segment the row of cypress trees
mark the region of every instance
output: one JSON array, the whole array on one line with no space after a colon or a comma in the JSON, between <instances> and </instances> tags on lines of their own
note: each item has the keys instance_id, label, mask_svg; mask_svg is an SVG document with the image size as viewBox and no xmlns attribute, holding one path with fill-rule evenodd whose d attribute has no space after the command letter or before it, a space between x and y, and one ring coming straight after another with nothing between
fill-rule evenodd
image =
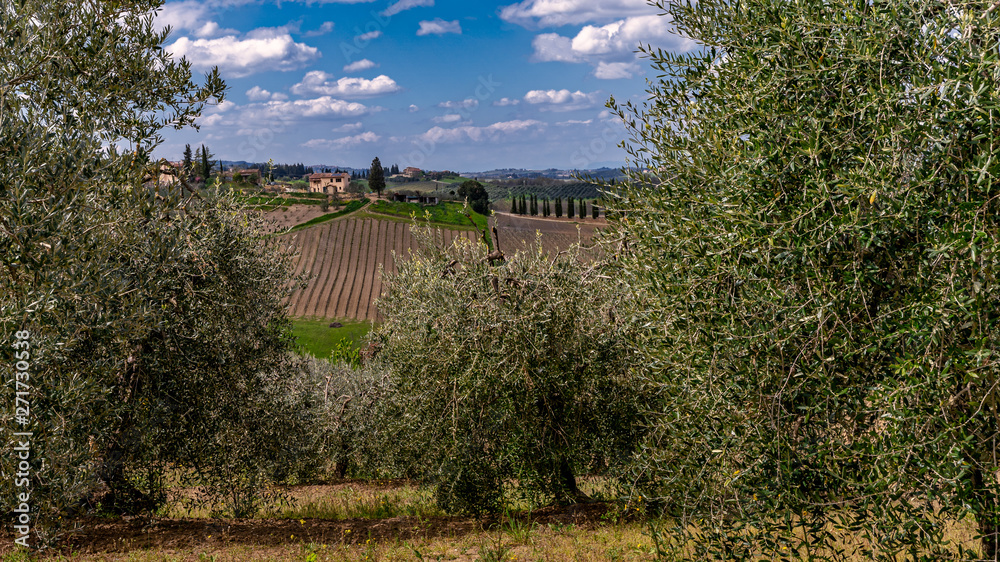
<instances>
[{"instance_id":1,"label":"row of cypress trees","mask_svg":"<svg viewBox=\"0 0 1000 562\"><path fill-rule=\"evenodd\" d=\"M511 213L515 214L536 216L540 214L545 217L553 215L558 218L563 217L564 207L562 199L558 197L552 200L545 196L541 200L533 194L528 196L522 195L518 197L514 197L512 202ZM567 218L573 218L577 216L584 218L588 217L587 201L581 198L577 200L569 196L565 209ZM590 217L596 219L600 217L600 209L597 198L590 203Z\"/></svg>"}]
</instances>

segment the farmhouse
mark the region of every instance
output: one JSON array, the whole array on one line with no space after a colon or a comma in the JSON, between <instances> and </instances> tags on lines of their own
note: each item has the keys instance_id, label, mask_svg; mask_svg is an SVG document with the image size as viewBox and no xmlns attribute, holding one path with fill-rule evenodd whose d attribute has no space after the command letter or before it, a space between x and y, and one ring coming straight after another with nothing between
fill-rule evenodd
<instances>
[{"instance_id":1,"label":"farmhouse","mask_svg":"<svg viewBox=\"0 0 1000 562\"><path fill-rule=\"evenodd\" d=\"M260 171L256 169L248 169L244 170L235 170L224 172L223 176L225 181L255 185L259 185L261 180Z\"/></svg>"},{"instance_id":2,"label":"farmhouse","mask_svg":"<svg viewBox=\"0 0 1000 562\"><path fill-rule=\"evenodd\" d=\"M308 176L310 193L336 194L346 192L350 185L350 174L346 173L316 173Z\"/></svg>"},{"instance_id":3,"label":"farmhouse","mask_svg":"<svg viewBox=\"0 0 1000 562\"><path fill-rule=\"evenodd\" d=\"M402 174L412 178L418 178L422 174L422 170L418 168L414 167L406 167Z\"/></svg>"}]
</instances>

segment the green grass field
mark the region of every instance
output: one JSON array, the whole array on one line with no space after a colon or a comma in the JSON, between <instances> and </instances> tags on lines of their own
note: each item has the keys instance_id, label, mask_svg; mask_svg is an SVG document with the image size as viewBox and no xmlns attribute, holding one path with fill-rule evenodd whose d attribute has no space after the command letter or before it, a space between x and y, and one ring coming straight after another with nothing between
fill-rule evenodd
<instances>
[{"instance_id":1,"label":"green grass field","mask_svg":"<svg viewBox=\"0 0 1000 562\"><path fill-rule=\"evenodd\" d=\"M414 203L399 202L378 200L367 209L371 213L404 218L409 218L415 215L419 221L428 213L433 224L468 229L472 229L469 218L465 216L463 204L452 201L446 201L436 205L424 206ZM487 218L470 210L472 220L479 229L487 229Z\"/></svg>"},{"instance_id":2,"label":"green grass field","mask_svg":"<svg viewBox=\"0 0 1000 562\"><path fill-rule=\"evenodd\" d=\"M431 181L418 181L416 182L404 182L400 183L394 182L387 182L386 191L408 191L426 193L437 191L442 191L446 192L458 188L448 183L442 183Z\"/></svg>"},{"instance_id":3,"label":"green grass field","mask_svg":"<svg viewBox=\"0 0 1000 562\"><path fill-rule=\"evenodd\" d=\"M347 341L355 351L361 348L364 338L370 331L372 327L370 322L347 320L336 320L344 325L340 328L330 328L329 324L335 321L330 319L316 319L297 318L292 319L293 333L297 339L297 344L306 352L318 358L329 358L332 351L340 345L343 340Z\"/></svg>"}]
</instances>

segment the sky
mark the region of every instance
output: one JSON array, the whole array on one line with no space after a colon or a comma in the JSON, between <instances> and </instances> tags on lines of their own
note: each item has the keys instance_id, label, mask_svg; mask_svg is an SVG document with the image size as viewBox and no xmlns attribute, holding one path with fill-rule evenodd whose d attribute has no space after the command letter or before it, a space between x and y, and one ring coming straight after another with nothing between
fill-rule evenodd
<instances>
[{"instance_id":1,"label":"sky","mask_svg":"<svg viewBox=\"0 0 1000 562\"><path fill-rule=\"evenodd\" d=\"M640 43L680 54L696 48L694 42L671 31L670 18L643 0L531 0L498 2L457 0L183 0L166 2L155 18L156 25L172 27L164 47L176 57L187 57L197 78L216 65L229 87L224 103L207 107L199 121L200 130L166 131L155 156L179 161L186 144L207 146L217 159L256 162L323 164L364 168L377 156L384 165L467 172L506 168L547 169L585 169L623 166L626 154L618 145L626 136L619 118L604 106L610 98L641 103L646 99L646 80L657 78L648 61L636 52Z\"/></svg>"}]
</instances>

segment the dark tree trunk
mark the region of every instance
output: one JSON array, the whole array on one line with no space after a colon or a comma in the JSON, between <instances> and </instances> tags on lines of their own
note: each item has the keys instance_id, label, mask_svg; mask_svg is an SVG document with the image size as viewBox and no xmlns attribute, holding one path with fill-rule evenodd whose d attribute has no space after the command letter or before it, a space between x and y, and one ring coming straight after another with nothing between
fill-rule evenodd
<instances>
[{"instance_id":1,"label":"dark tree trunk","mask_svg":"<svg viewBox=\"0 0 1000 562\"><path fill-rule=\"evenodd\" d=\"M977 516L979 531L981 535L982 559L992 561L1000 561L1000 507L997 502L997 497L994 489L996 485L995 474L985 475L978 465L972 472L972 484L979 504L980 512ZM987 482L988 478L993 481Z\"/></svg>"}]
</instances>

